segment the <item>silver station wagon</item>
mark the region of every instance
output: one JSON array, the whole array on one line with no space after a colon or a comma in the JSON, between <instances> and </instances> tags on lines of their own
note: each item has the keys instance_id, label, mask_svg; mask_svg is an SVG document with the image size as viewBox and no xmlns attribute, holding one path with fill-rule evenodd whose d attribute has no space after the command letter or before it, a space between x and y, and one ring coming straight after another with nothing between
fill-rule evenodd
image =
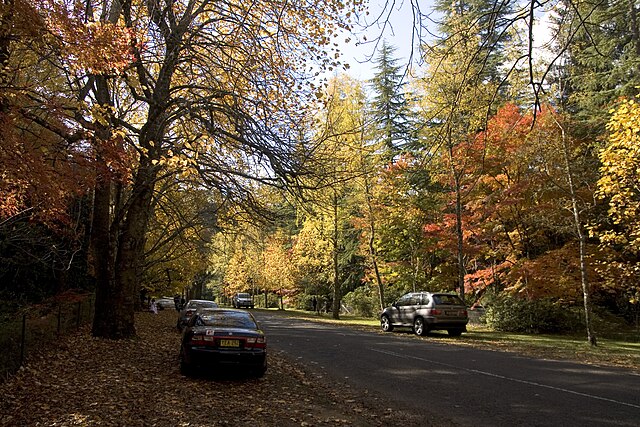
<instances>
[{"instance_id":1,"label":"silver station wagon","mask_svg":"<svg viewBox=\"0 0 640 427\"><path fill-rule=\"evenodd\" d=\"M390 332L396 327L412 327L415 334L423 336L432 330L446 330L450 336L460 336L466 329L468 318L467 308L461 299L456 294L423 292L415 292L403 295L394 303L383 310L380 316L381 327L383 331Z\"/></svg>"}]
</instances>

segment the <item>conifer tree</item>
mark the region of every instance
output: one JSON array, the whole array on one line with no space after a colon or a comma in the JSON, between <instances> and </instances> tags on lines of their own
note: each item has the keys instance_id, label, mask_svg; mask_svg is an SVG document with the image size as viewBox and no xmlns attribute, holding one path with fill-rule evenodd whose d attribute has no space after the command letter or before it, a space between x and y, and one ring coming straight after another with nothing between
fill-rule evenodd
<instances>
[{"instance_id":1,"label":"conifer tree","mask_svg":"<svg viewBox=\"0 0 640 427\"><path fill-rule=\"evenodd\" d=\"M634 97L640 84L640 23L638 23L638 5L633 0L621 2L600 2L593 4L586 3L575 6L569 2L564 2L559 9L559 15L564 18L556 23L560 36L560 46L564 45L568 47L564 63L559 69L559 80L563 104L566 110L574 115L582 124L582 131L593 136L601 135L604 131L612 104L621 96Z\"/></svg>"},{"instance_id":2,"label":"conifer tree","mask_svg":"<svg viewBox=\"0 0 640 427\"><path fill-rule=\"evenodd\" d=\"M375 62L376 73L370 81L370 85L373 92L373 99L371 103L371 119L374 132L374 139L378 140L388 154L390 161L403 148L410 144L412 140L413 126L407 98L404 89L406 85L402 66L398 65L398 59L393 56L397 49L384 41Z\"/></svg>"}]
</instances>

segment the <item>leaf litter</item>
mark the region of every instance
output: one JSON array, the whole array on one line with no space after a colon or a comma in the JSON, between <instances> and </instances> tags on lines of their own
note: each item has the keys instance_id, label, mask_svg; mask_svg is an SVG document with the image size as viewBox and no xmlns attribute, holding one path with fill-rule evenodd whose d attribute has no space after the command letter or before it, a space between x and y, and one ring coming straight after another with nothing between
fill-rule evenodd
<instances>
[{"instance_id":1,"label":"leaf litter","mask_svg":"<svg viewBox=\"0 0 640 427\"><path fill-rule=\"evenodd\" d=\"M399 425L428 425L423 418L389 406L384 398L337 383L330 384L327 378L309 371L280 352L270 350L266 375L259 379L238 374L188 377L180 375L178 364L180 336L175 328L176 312L165 310L156 315L149 313L136 313L137 338L119 341L94 338L86 328L74 334L62 337L55 343L30 356L25 366L0 386L0 426L182 426L186 427L207 426L383 426L392 422Z\"/></svg>"}]
</instances>

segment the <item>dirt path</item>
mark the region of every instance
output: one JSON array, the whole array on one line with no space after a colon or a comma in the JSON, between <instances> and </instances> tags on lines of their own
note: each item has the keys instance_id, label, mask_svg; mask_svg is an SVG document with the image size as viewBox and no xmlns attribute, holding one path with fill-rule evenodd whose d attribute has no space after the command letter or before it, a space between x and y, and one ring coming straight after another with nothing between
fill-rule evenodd
<instances>
[{"instance_id":1,"label":"dirt path","mask_svg":"<svg viewBox=\"0 0 640 427\"><path fill-rule=\"evenodd\" d=\"M269 369L263 379L231 377L221 378L187 378L179 375L177 359L180 337L175 328L176 312L164 311L159 314L139 313L136 319L138 337L132 340L114 341L92 338L86 330L62 339L53 347L31 357L26 366L0 387L0 426L258 426L314 426L318 425L381 426L392 420L394 424L413 425L412 417L382 405L376 397L358 393L342 386L330 386L322 383L280 354L272 351L269 355Z\"/></svg>"}]
</instances>

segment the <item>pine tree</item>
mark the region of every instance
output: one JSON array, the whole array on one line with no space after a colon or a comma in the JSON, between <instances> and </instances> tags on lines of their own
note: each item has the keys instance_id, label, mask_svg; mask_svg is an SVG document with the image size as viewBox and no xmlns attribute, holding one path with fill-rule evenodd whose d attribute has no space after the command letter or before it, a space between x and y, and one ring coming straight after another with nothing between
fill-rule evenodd
<instances>
[{"instance_id":1,"label":"pine tree","mask_svg":"<svg viewBox=\"0 0 640 427\"><path fill-rule=\"evenodd\" d=\"M560 68L564 108L573 114L583 125L582 131L592 135L602 135L612 104L621 96L631 97L637 95L637 88L640 84L640 27L636 2L628 0L619 2L600 2L596 4L581 4L577 12L573 3L565 5L558 14L564 18L556 23L564 44L568 45L565 64ZM563 24L567 22L572 25Z\"/></svg>"},{"instance_id":2,"label":"pine tree","mask_svg":"<svg viewBox=\"0 0 640 427\"><path fill-rule=\"evenodd\" d=\"M391 46L384 41L376 61L376 72L370 82L373 93L373 99L371 103L371 119L374 129L373 136L384 148L388 153L389 160L393 159L402 149L410 144L412 140L413 126L408 103L404 89L406 85L402 66L398 65L398 59L393 56L396 51L395 47Z\"/></svg>"}]
</instances>

